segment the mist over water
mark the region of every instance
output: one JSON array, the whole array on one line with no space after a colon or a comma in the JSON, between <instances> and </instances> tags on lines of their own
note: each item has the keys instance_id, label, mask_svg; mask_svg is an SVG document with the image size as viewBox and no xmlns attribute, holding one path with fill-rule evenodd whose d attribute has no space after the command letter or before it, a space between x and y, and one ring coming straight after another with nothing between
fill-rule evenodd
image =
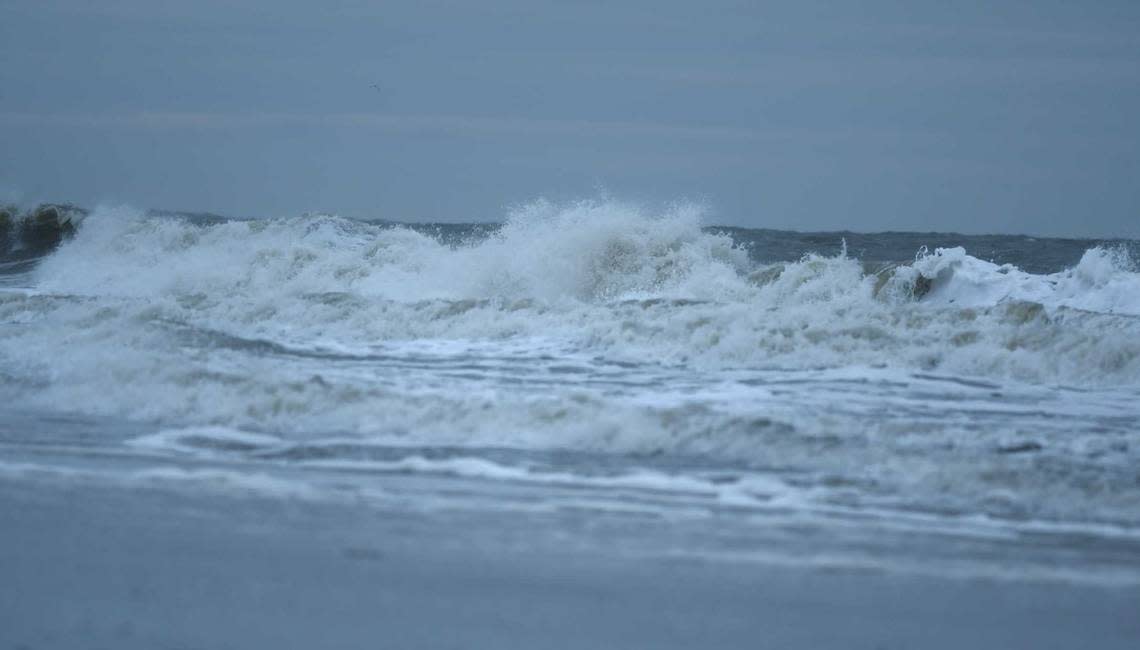
<instances>
[{"instance_id":1,"label":"mist over water","mask_svg":"<svg viewBox=\"0 0 1140 650\"><path fill-rule=\"evenodd\" d=\"M243 475L247 463L282 474L265 489L322 491L308 470L446 475L499 484L542 486L553 509L567 498L559 489L593 489L595 507L616 511L642 507L679 517L707 516L719 508L741 508L761 519L736 518L740 534L770 536L758 556L811 552L845 562L951 571L901 543L900 534L972 540L940 556L957 570L988 575L1010 570L1055 575L1055 552L1072 552L1063 535L1081 535L1087 558L1060 573L1098 580L1140 581L1140 506L1136 469L1140 464L1140 277L1129 243L905 233L821 234L707 228L697 207L682 205L657 211L609 200L569 204L534 203L512 212L501 226L413 227L320 215L270 220L199 219L101 207L85 218L72 238L31 264L7 268L0 291L0 390L9 419L27 424L1 432L7 445L42 444L33 432L65 415L82 424L53 433L66 442L159 458L202 460ZM792 549L778 535L784 517L834 531L819 547ZM695 555L739 554L739 548L704 537L684 549ZM983 541L1002 539L1001 554Z\"/></svg>"}]
</instances>

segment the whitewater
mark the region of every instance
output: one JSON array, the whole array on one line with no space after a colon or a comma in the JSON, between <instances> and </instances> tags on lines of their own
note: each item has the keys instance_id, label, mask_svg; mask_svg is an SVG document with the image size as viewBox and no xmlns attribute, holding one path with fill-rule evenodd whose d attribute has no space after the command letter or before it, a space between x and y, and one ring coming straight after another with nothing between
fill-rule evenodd
<instances>
[{"instance_id":1,"label":"whitewater","mask_svg":"<svg viewBox=\"0 0 1140 650\"><path fill-rule=\"evenodd\" d=\"M57 247L32 255L13 245L0 265L0 476L18 480L323 502L362 503L379 511L513 513L545 522L550 544L605 547L617 553L851 567L938 574L1140 585L1140 277L1134 243L908 233L815 235L706 226L697 205L660 208L601 200L562 204L538 201L512 211L501 224L414 226L319 215L251 220L153 214L122 207L97 208Z\"/></svg>"}]
</instances>

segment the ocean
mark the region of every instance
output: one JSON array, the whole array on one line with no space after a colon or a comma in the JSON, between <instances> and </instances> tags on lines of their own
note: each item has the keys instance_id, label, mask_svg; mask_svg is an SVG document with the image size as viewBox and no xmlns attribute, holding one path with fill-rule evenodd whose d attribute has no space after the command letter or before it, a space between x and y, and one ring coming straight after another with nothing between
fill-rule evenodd
<instances>
[{"instance_id":1,"label":"ocean","mask_svg":"<svg viewBox=\"0 0 1140 650\"><path fill-rule=\"evenodd\" d=\"M247 500L385 519L412 545L429 534L481 549L542 549L731 566L798 567L970 580L1133 588L1140 584L1140 275L1138 242L920 233L807 233L708 226L695 206L649 208L603 200L567 204L535 203L515 209L501 224L397 224L320 215L241 220L104 207L77 217L61 243L32 248L9 230L0 264L0 479L9 486L111 491L121 500L162 493L217 504Z\"/></svg>"}]
</instances>

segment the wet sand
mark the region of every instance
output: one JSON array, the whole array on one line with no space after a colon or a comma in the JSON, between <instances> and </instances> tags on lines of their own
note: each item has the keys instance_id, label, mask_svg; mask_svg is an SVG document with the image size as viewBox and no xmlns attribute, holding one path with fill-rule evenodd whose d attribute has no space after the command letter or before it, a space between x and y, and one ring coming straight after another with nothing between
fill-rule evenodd
<instances>
[{"instance_id":1,"label":"wet sand","mask_svg":"<svg viewBox=\"0 0 1140 650\"><path fill-rule=\"evenodd\" d=\"M273 499L83 485L57 485L35 480L2 480L0 486L0 649L101 648L869 648L1140 648L1140 588L1078 586L1064 583L974 580L703 561L675 561L526 544L526 518L489 519L487 525L515 527L512 544L469 542L471 521L446 514L399 515L346 504L316 504Z\"/></svg>"}]
</instances>

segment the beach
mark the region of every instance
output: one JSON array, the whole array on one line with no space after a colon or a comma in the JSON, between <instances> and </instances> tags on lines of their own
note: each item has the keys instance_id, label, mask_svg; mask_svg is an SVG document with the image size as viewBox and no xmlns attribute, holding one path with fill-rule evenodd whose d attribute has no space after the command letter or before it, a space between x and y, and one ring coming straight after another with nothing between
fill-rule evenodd
<instances>
[{"instance_id":1,"label":"beach","mask_svg":"<svg viewBox=\"0 0 1140 650\"><path fill-rule=\"evenodd\" d=\"M481 523L513 541L501 545L478 541L485 535L447 517L405 517L349 505L332 507L246 496L211 497L160 490L143 491L5 480L0 493L4 587L0 592L0 625L6 648L476 648L964 648L1132 648L1140 634L1140 587L1086 587L1058 582L962 579L736 562L621 557L606 552L563 549L530 530L526 517L487 517Z\"/></svg>"}]
</instances>

